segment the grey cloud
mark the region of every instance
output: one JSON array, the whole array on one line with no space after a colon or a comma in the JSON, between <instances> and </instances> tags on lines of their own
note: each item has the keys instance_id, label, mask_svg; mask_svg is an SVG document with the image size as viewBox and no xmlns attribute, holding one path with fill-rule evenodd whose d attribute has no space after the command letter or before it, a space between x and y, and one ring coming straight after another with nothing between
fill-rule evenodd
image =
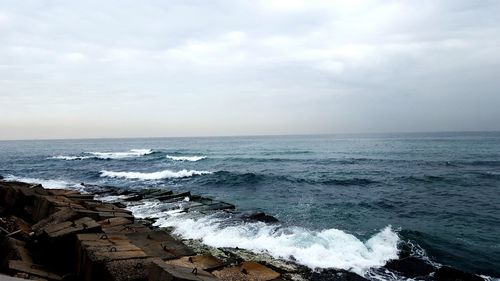
<instances>
[{"instance_id":1,"label":"grey cloud","mask_svg":"<svg viewBox=\"0 0 500 281\"><path fill-rule=\"evenodd\" d=\"M500 86L496 74L500 72L500 26L496 20L500 7L497 1L332 1L273 0L269 1L12 1L0 0L0 101L2 108L0 123L1 138L36 138L261 134L465 130L499 130Z\"/></svg>"}]
</instances>

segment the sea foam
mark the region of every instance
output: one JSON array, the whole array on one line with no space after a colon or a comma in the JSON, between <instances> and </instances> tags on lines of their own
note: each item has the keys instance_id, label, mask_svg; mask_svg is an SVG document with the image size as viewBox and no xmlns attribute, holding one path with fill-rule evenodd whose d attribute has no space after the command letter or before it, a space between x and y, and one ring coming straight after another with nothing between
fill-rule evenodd
<instances>
[{"instance_id":1,"label":"sea foam","mask_svg":"<svg viewBox=\"0 0 500 281\"><path fill-rule=\"evenodd\" d=\"M92 158L94 157L88 156L73 156L57 155L59 156L54 156L47 158L49 159L66 160L82 160Z\"/></svg>"},{"instance_id":2,"label":"sea foam","mask_svg":"<svg viewBox=\"0 0 500 281\"><path fill-rule=\"evenodd\" d=\"M75 160L96 159L105 159L103 160L112 159L120 159L125 158L138 157L148 155L155 152L151 149L131 149L130 151L122 152L85 152L83 156L74 156L60 155L49 157L49 159L68 160Z\"/></svg>"},{"instance_id":3,"label":"sea foam","mask_svg":"<svg viewBox=\"0 0 500 281\"><path fill-rule=\"evenodd\" d=\"M176 161L185 161L194 162L202 160L208 158L205 156L173 156L167 155L166 158Z\"/></svg>"},{"instance_id":4,"label":"sea foam","mask_svg":"<svg viewBox=\"0 0 500 281\"><path fill-rule=\"evenodd\" d=\"M7 175L4 179L8 181L17 181L35 184L41 184L44 188L51 189L68 188L81 190L82 186L76 183L74 183L62 180L56 179L44 179L36 178L24 177L20 177L12 175Z\"/></svg>"},{"instance_id":5,"label":"sea foam","mask_svg":"<svg viewBox=\"0 0 500 281\"><path fill-rule=\"evenodd\" d=\"M96 158L105 159L116 159L132 157L138 157L151 154L154 152L152 149L131 149L130 151L126 152L88 152L88 154L90 154L96 157Z\"/></svg>"},{"instance_id":6,"label":"sea foam","mask_svg":"<svg viewBox=\"0 0 500 281\"><path fill-rule=\"evenodd\" d=\"M261 222L253 223L243 223L236 225L224 225L224 220L213 216L209 216L198 218L190 218L183 215L161 217L155 225L163 227L175 227L175 233L189 239L200 239L203 243L215 247L238 247L257 252L266 252L277 258L295 261L313 269L320 268L333 268L349 270L364 275L370 268L383 266L388 260L397 258L399 238L389 225L364 242L352 235L337 229L328 229L320 231L314 231L299 227L285 227L277 225L269 225Z\"/></svg>"},{"instance_id":7,"label":"sea foam","mask_svg":"<svg viewBox=\"0 0 500 281\"><path fill-rule=\"evenodd\" d=\"M211 172L207 171L188 170L184 169L176 172L177 171L166 170L155 172L148 173L144 172L121 172L107 171L105 170L101 171L101 177L120 178L142 180L156 180L172 178L184 178L199 175L211 174Z\"/></svg>"}]
</instances>

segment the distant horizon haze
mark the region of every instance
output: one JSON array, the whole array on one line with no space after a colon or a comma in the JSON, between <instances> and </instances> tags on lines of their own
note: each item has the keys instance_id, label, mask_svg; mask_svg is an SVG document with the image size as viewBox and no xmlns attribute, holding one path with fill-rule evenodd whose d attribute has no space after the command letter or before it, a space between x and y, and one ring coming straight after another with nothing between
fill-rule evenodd
<instances>
[{"instance_id":1,"label":"distant horizon haze","mask_svg":"<svg viewBox=\"0 0 500 281\"><path fill-rule=\"evenodd\" d=\"M290 137L324 136L341 137L351 138L357 137L361 138L368 137L375 137L380 136L387 137L392 136L396 137L407 136L428 136L451 135L465 135L488 134L495 134L500 133L500 130L489 130L485 131L407 131L373 132L352 132L348 133L344 132L334 133L305 133L295 134L291 133L275 134L260 134L218 135L174 135L170 136L166 135L150 136L124 136L102 137L85 137L63 138L37 138L15 139L0 139L0 141L50 141L95 140L115 140L150 139L183 139L198 138L202 139L213 138L243 138Z\"/></svg>"}]
</instances>

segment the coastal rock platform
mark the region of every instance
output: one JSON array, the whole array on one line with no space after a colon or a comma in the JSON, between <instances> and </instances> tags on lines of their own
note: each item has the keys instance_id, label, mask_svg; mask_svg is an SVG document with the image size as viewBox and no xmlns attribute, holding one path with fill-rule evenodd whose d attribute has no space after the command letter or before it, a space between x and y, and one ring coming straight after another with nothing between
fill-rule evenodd
<instances>
[{"instance_id":1,"label":"coastal rock platform","mask_svg":"<svg viewBox=\"0 0 500 281\"><path fill-rule=\"evenodd\" d=\"M55 189L46 189L42 186L19 182L0 181L0 272L15 277L33 280L101 280L106 281L215 280L254 280L258 281L283 280L368 280L369 276L361 276L348 271L332 269L315 271L293 262L277 259L265 254L258 254L236 248L216 248L207 246L196 240L184 240L171 233L171 229L152 227L152 219L137 219L126 207L127 203L148 199L170 202L182 201L180 212L231 212L238 215L236 207L232 204L184 192L175 193L171 191L152 189L137 191L118 191L114 188L84 185L86 194L75 190ZM437 268L408 259L391 261L384 270L392 270L417 280L483 280L483 278L448 267ZM278 223L277 219L264 213L248 214L240 213L241 219L269 223ZM108 195L120 198L112 202L97 201L95 195Z\"/></svg>"}]
</instances>

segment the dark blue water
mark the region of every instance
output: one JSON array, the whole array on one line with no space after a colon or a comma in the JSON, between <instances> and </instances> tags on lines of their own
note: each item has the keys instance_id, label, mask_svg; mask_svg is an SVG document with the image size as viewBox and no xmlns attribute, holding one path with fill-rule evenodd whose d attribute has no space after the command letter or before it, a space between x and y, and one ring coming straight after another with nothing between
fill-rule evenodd
<instances>
[{"instance_id":1,"label":"dark blue water","mask_svg":"<svg viewBox=\"0 0 500 281\"><path fill-rule=\"evenodd\" d=\"M233 203L243 210L264 211L275 216L286 225L299 226L312 230L339 229L365 240L390 224L397 231L402 241L409 241L422 247L432 260L480 274L500 277L500 133L434 133L421 134L254 137L78 140L30 141L0 141L0 174L10 179L20 178L45 181L47 185L71 185L82 182L128 188L159 186L176 190L186 190L218 198ZM129 154L92 154L88 152L124 152ZM203 159L187 158L194 161L180 161L177 157L194 157L207 157ZM151 151L129 151L132 149L151 149Z\"/></svg>"}]
</instances>

